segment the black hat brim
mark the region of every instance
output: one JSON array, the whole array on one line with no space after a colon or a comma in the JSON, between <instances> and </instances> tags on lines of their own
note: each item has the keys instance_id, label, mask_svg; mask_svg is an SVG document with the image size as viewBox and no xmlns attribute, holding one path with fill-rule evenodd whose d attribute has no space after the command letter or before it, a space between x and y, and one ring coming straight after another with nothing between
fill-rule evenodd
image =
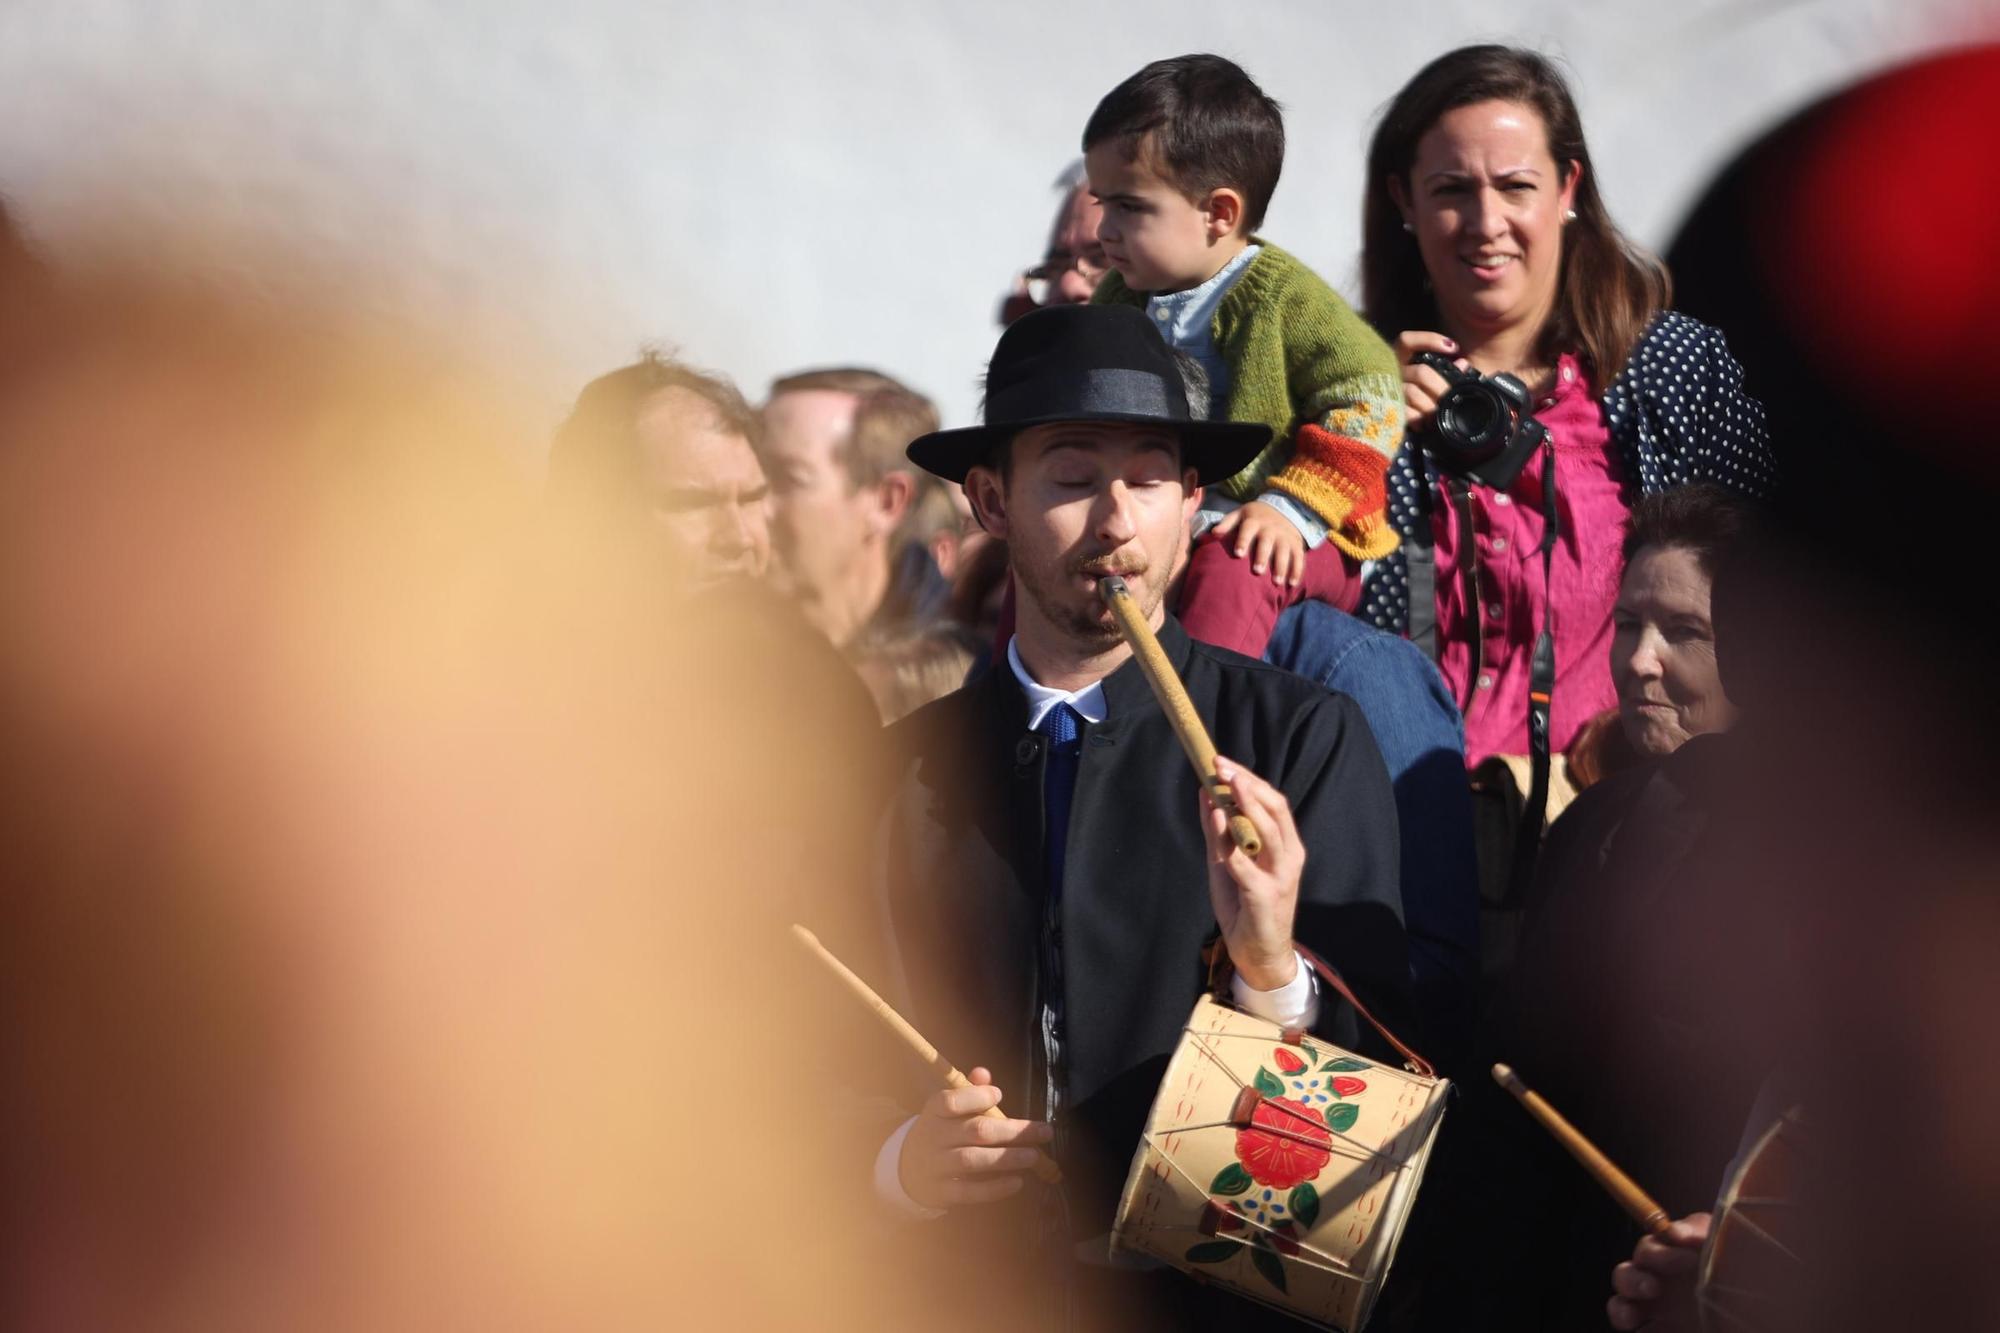
<instances>
[{"instance_id":1,"label":"black hat brim","mask_svg":"<svg viewBox=\"0 0 2000 1333\"><path fill-rule=\"evenodd\" d=\"M1181 439L1183 463L1196 471L1198 485L1211 486L1231 478L1248 466L1272 440L1270 428L1254 423L1164 420L1155 415L1106 413L1066 413L993 425L957 428L929 433L912 441L905 452L911 461L924 470L950 481L962 483L971 468L987 462L997 448L1023 431L1041 425L1082 422L1133 424L1173 430Z\"/></svg>"}]
</instances>

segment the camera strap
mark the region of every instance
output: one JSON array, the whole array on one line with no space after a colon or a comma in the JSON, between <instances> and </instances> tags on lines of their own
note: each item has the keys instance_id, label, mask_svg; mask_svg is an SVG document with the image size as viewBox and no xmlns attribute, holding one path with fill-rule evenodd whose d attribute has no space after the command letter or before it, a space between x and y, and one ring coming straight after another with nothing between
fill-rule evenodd
<instances>
[{"instance_id":1,"label":"camera strap","mask_svg":"<svg viewBox=\"0 0 2000 1333\"><path fill-rule=\"evenodd\" d=\"M1543 619L1531 654L1528 715L1530 780L1514 842L1514 855L1507 886L1507 901L1518 904L1526 898L1537 859L1549 792L1551 761L1551 705L1556 672L1552 576L1553 555L1560 535L1555 453L1550 435L1543 426L1540 448L1543 458L1542 501L1543 531L1539 545L1544 581ZM1417 504L1427 538L1433 513L1426 456L1420 447L1410 450L1417 481ZM1469 517L1462 504L1453 503L1454 518L1460 525L1461 571L1471 577L1474 546ZM1476 628L1473 635L1474 673L1479 669L1480 640ZM1478 605L1475 588L1468 590L1468 605ZM1440 477L1440 487L1465 485Z\"/></svg>"},{"instance_id":2,"label":"camera strap","mask_svg":"<svg viewBox=\"0 0 2000 1333\"><path fill-rule=\"evenodd\" d=\"M1543 621L1532 650L1528 715L1530 750L1530 784L1515 841L1514 862L1510 878L1510 899L1526 895L1534 872L1548 798L1551 761L1551 705L1556 669L1554 647L1554 616L1552 578L1553 555L1559 536L1559 514L1557 500L1556 461L1551 438L1545 429L1541 446L1544 467L1542 490L1543 531L1540 543L1544 581Z\"/></svg>"}]
</instances>

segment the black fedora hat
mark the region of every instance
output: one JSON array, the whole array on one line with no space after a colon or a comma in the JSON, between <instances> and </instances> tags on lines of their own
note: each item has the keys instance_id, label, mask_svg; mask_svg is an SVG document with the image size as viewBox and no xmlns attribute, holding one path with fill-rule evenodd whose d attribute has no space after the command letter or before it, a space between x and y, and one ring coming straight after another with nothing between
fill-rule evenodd
<instances>
[{"instance_id":1,"label":"black fedora hat","mask_svg":"<svg viewBox=\"0 0 2000 1333\"><path fill-rule=\"evenodd\" d=\"M1183 379L1172 352L1146 315L1134 306L1070 305L1039 309L1010 324L998 342L987 373L984 425L928 433L911 442L906 455L917 465L948 480L962 482L970 468L985 461L996 445L1033 426L1070 422L1127 423L1171 427L1181 436L1183 462L1196 470L1201 485L1217 483L1244 469L1271 440L1270 428L1260 424L1204 421L1191 417Z\"/></svg>"}]
</instances>

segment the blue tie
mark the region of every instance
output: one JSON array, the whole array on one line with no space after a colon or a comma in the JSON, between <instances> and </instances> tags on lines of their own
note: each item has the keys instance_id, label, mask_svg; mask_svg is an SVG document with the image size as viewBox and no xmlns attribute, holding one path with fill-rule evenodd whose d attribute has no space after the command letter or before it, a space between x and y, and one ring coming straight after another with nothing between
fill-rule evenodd
<instances>
[{"instance_id":1,"label":"blue tie","mask_svg":"<svg viewBox=\"0 0 2000 1333\"><path fill-rule=\"evenodd\" d=\"M1077 776L1083 718L1069 703L1065 702L1048 711L1037 729L1051 741L1044 776L1046 864L1049 894L1052 900L1059 897L1062 883L1070 810Z\"/></svg>"}]
</instances>

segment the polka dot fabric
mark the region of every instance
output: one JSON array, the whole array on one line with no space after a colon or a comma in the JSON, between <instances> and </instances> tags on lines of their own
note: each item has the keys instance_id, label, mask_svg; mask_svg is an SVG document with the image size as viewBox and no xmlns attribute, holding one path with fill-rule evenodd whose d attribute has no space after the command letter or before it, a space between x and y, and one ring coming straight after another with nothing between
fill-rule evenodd
<instances>
[{"instance_id":1,"label":"polka dot fabric","mask_svg":"<svg viewBox=\"0 0 2000 1333\"><path fill-rule=\"evenodd\" d=\"M1743 369L1730 353L1720 331L1679 313L1667 312L1658 317L1635 348L1627 367L1602 396L1612 438L1618 442L1629 471L1646 495L1701 481L1716 483L1753 499L1766 498L1775 488L1778 478L1762 405L1743 392Z\"/></svg>"},{"instance_id":2,"label":"polka dot fabric","mask_svg":"<svg viewBox=\"0 0 2000 1333\"><path fill-rule=\"evenodd\" d=\"M1751 498L1765 498L1775 489L1779 477L1762 405L1743 392L1743 373L1719 330L1677 312L1663 312L1636 345L1626 367L1601 398L1612 439L1619 448L1628 476L1636 478L1644 495L1699 481L1714 482ZM1357 615L1382 629L1407 634L1410 616L1408 568L1403 548L1378 563L1364 589ZM1388 471L1388 515L1407 545L1423 520L1415 468L1406 441Z\"/></svg>"}]
</instances>

